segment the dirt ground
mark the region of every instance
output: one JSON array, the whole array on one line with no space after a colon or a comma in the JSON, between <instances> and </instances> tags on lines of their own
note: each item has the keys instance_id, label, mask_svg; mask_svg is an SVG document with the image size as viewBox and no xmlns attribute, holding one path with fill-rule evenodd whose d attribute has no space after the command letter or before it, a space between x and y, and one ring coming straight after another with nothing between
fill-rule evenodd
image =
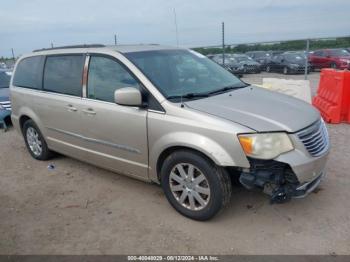
<instances>
[{"instance_id":1,"label":"dirt ground","mask_svg":"<svg viewBox=\"0 0 350 262\"><path fill-rule=\"evenodd\" d=\"M97 168L70 158L61 156L48 162L34 161L27 152L22 137L12 129L5 133L0 130L0 254L204 254L350 254L350 176L349 172L350 148L350 126L345 124L329 126L332 148L328 164L328 175L317 190L304 199L297 200L281 205L270 205L267 197L261 193L249 192L242 188L235 188L230 206L223 212L210 221L198 222L190 220L178 214L168 203L159 186L142 182ZM242 79L250 83L260 83L263 76L284 78L281 74L248 75ZM319 80L319 73L313 73L310 77L314 94ZM303 76L288 76L288 78L303 79ZM47 168L50 163L56 167L51 171Z\"/></svg>"}]
</instances>

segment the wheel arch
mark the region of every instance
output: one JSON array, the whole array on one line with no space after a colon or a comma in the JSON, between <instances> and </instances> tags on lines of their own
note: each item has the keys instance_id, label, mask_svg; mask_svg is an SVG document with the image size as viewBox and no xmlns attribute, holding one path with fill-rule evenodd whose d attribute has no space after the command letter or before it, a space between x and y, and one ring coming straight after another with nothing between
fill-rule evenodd
<instances>
[{"instance_id":1,"label":"wheel arch","mask_svg":"<svg viewBox=\"0 0 350 262\"><path fill-rule=\"evenodd\" d=\"M29 120L31 120L31 119L30 117L26 115L22 115L21 117L20 115L19 121L19 125L21 130L23 130L24 123Z\"/></svg>"},{"instance_id":2,"label":"wheel arch","mask_svg":"<svg viewBox=\"0 0 350 262\"><path fill-rule=\"evenodd\" d=\"M208 137L202 135L189 132L174 132L176 133L171 133L157 139L153 144L149 150L149 179L159 184L159 173L163 162L167 156L177 150L185 149L186 150L190 150L199 154L203 156L219 166L238 166L232 155L221 145Z\"/></svg>"},{"instance_id":3,"label":"wheel arch","mask_svg":"<svg viewBox=\"0 0 350 262\"><path fill-rule=\"evenodd\" d=\"M32 109L31 109L27 107L24 107L20 109L18 116L18 128L21 133L24 123L28 120L32 120L38 127L40 131L44 136L45 138L45 130L43 125L39 118Z\"/></svg>"},{"instance_id":4,"label":"wheel arch","mask_svg":"<svg viewBox=\"0 0 350 262\"><path fill-rule=\"evenodd\" d=\"M209 156L195 148L187 146L171 146L162 151L157 160L156 168L157 176L157 177L160 182L160 172L163 164L166 158L173 153L177 151L186 150L184 151L189 151L202 156L202 157L215 164L215 161Z\"/></svg>"}]
</instances>

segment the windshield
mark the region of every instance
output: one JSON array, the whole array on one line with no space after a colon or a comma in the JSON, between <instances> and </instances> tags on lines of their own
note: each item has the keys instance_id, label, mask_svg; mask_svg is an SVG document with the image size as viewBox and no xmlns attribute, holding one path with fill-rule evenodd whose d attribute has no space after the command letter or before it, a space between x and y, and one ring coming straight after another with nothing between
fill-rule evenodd
<instances>
[{"instance_id":1,"label":"windshield","mask_svg":"<svg viewBox=\"0 0 350 262\"><path fill-rule=\"evenodd\" d=\"M285 59L290 62L294 62L298 63L301 62L305 62L306 58L305 54L299 53L301 54L295 53L297 54L287 54L285 55Z\"/></svg>"},{"instance_id":2,"label":"windshield","mask_svg":"<svg viewBox=\"0 0 350 262\"><path fill-rule=\"evenodd\" d=\"M207 94L226 87L239 88L247 85L241 81L222 67L204 56L191 50L157 50L155 51L150 51L132 52L124 54L127 58L135 64L152 82L166 98L172 97L177 98L177 96L186 96L186 94ZM191 96L186 99L190 99L195 96Z\"/></svg>"},{"instance_id":3,"label":"windshield","mask_svg":"<svg viewBox=\"0 0 350 262\"><path fill-rule=\"evenodd\" d=\"M0 72L0 88L8 88L9 86L11 75L9 73L5 72Z\"/></svg>"},{"instance_id":4,"label":"windshield","mask_svg":"<svg viewBox=\"0 0 350 262\"><path fill-rule=\"evenodd\" d=\"M333 49L335 50L330 50L330 55L333 56L340 56L338 57L345 56L350 56L350 53L348 51L340 49Z\"/></svg>"}]
</instances>

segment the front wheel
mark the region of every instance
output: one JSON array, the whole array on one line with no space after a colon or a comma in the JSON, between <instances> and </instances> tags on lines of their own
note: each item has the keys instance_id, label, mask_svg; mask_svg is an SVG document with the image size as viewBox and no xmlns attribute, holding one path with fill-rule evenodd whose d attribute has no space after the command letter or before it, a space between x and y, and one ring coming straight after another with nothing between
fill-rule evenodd
<instances>
[{"instance_id":1,"label":"front wheel","mask_svg":"<svg viewBox=\"0 0 350 262\"><path fill-rule=\"evenodd\" d=\"M181 214L192 219L199 220L208 220L214 216L229 203L232 189L229 175L226 170L217 166L208 159L198 153L186 150L181 150L173 153L167 157L163 164L161 171L161 184L167 198L171 205Z\"/></svg>"}]
</instances>

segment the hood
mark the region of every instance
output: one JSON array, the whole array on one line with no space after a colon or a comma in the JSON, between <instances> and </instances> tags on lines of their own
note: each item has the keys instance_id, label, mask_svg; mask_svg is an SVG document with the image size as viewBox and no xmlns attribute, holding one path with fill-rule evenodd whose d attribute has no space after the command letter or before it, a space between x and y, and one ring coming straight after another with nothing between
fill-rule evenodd
<instances>
[{"instance_id":1,"label":"hood","mask_svg":"<svg viewBox=\"0 0 350 262\"><path fill-rule=\"evenodd\" d=\"M242 88L218 95L202 99L185 102L187 106L193 109L226 119L253 129L259 132L280 131L295 132L311 124L320 118L319 112L309 104L301 100L275 92L269 91L265 89L253 86Z\"/></svg>"},{"instance_id":2,"label":"hood","mask_svg":"<svg viewBox=\"0 0 350 262\"><path fill-rule=\"evenodd\" d=\"M300 60L302 61L285 61L287 62L285 63L290 65L291 64L295 64L299 65L304 66L306 61L304 60ZM308 64L309 66L309 61Z\"/></svg>"},{"instance_id":3,"label":"hood","mask_svg":"<svg viewBox=\"0 0 350 262\"><path fill-rule=\"evenodd\" d=\"M226 62L225 60L225 64L227 64L229 66L239 66L239 63L238 63L234 61L230 60Z\"/></svg>"},{"instance_id":4,"label":"hood","mask_svg":"<svg viewBox=\"0 0 350 262\"><path fill-rule=\"evenodd\" d=\"M9 101L10 92L9 88L0 88L0 101Z\"/></svg>"},{"instance_id":5,"label":"hood","mask_svg":"<svg viewBox=\"0 0 350 262\"><path fill-rule=\"evenodd\" d=\"M259 65L259 63L253 60L245 60L240 62L239 63L239 64L244 65Z\"/></svg>"}]
</instances>

